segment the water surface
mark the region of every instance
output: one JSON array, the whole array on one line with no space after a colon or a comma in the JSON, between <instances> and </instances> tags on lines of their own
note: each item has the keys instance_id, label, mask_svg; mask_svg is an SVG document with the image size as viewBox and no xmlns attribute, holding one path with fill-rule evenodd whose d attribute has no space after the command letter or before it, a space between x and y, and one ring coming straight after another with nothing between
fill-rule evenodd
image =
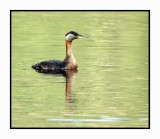
<instances>
[{"instance_id":1,"label":"water surface","mask_svg":"<svg viewBox=\"0 0 160 139\"><path fill-rule=\"evenodd\" d=\"M12 127L69 127L148 127L148 44L148 12L12 12L12 99ZM81 34L89 37L89 39L74 40L73 45L73 52L79 67L77 72L67 72L62 75L45 74L36 72L30 67L34 64L45 60L58 59L63 60L65 57L65 34L72 30L76 31Z\"/></svg>"}]
</instances>

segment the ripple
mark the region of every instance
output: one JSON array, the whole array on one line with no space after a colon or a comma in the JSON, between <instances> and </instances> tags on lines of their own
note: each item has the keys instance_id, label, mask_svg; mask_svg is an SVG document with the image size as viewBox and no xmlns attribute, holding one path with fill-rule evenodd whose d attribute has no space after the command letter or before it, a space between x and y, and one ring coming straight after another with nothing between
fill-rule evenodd
<instances>
[{"instance_id":1,"label":"ripple","mask_svg":"<svg viewBox=\"0 0 160 139\"><path fill-rule=\"evenodd\" d=\"M117 117L113 117L111 118L107 117L105 118L93 119L79 118L51 118L47 119L48 121L57 122L110 122L123 121L127 121L134 120L145 121L149 119L147 118L125 118Z\"/></svg>"}]
</instances>

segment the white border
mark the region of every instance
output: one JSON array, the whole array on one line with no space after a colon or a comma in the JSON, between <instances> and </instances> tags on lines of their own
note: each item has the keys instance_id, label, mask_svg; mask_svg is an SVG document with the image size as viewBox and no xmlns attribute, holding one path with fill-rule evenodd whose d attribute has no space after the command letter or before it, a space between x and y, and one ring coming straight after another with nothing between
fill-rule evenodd
<instances>
[{"instance_id":1,"label":"white border","mask_svg":"<svg viewBox=\"0 0 160 139\"><path fill-rule=\"evenodd\" d=\"M36 138L40 139L49 138L67 138L71 139L80 138L102 138L115 139L119 138L128 139L136 138L140 139L145 138L145 139L158 138L160 137L159 130L160 132L160 114L159 110L160 102L160 91L159 87L160 83L159 76L160 78L160 50L159 52L160 46L159 42L160 36L160 19L159 12L160 14L159 0L93 0L46 0L7 0L3 1L1 0L0 3L0 138L5 138L9 139L12 138L21 139ZM9 10L16 10L20 9L21 10L54 10L72 9L76 10L81 9L88 10L92 9L105 10L151 10L151 129L128 129L124 130L118 129L103 129L91 130L93 129L83 130L84 129L78 130L77 129L71 130L44 129L35 130L37 129L29 130L16 130L10 129L10 94L9 81L10 83L9 70L10 72L9 64L10 56L9 52L10 44L9 15Z\"/></svg>"}]
</instances>

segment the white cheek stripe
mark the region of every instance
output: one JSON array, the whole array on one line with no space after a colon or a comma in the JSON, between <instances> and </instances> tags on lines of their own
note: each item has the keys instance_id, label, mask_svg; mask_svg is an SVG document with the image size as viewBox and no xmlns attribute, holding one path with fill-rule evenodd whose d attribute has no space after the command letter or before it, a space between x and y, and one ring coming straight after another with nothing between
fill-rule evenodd
<instances>
[{"instance_id":1,"label":"white cheek stripe","mask_svg":"<svg viewBox=\"0 0 160 139\"><path fill-rule=\"evenodd\" d=\"M65 39L70 41L74 39L74 35L73 34L69 34L65 37L67 38Z\"/></svg>"},{"instance_id":2,"label":"white cheek stripe","mask_svg":"<svg viewBox=\"0 0 160 139\"><path fill-rule=\"evenodd\" d=\"M69 40L69 35L67 35L66 38L66 40Z\"/></svg>"}]
</instances>

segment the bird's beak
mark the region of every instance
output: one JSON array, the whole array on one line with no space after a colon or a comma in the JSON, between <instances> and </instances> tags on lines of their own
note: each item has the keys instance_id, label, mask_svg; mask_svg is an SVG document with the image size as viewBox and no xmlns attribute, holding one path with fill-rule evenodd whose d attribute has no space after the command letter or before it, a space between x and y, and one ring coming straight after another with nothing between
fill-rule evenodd
<instances>
[{"instance_id":1,"label":"bird's beak","mask_svg":"<svg viewBox=\"0 0 160 139\"><path fill-rule=\"evenodd\" d=\"M78 34L77 39L84 38L88 38L88 37L80 35L79 36Z\"/></svg>"}]
</instances>

